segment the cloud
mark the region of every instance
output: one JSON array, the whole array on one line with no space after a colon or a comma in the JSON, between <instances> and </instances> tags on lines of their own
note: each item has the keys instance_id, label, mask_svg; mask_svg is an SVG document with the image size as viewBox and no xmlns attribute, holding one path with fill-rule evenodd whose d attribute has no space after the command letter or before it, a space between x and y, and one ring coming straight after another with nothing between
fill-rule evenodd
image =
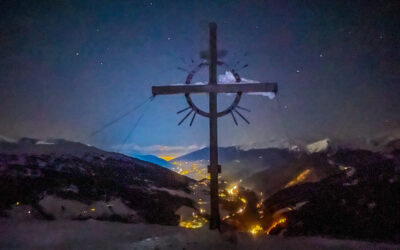
<instances>
[{"instance_id":1,"label":"cloud","mask_svg":"<svg viewBox=\"0 0 400 250\"><path fill-rule=\"evenodd\" d=\"M167 155L180 156L194 151L199 150L205 147L204 145L200 145L178 146L158 145L142 146L135 144L128 144L124 145L116 145L111 148L116 149L117 149L123 153L128 154L149 154L159 156Z\"/></svg>"}]
</instances>

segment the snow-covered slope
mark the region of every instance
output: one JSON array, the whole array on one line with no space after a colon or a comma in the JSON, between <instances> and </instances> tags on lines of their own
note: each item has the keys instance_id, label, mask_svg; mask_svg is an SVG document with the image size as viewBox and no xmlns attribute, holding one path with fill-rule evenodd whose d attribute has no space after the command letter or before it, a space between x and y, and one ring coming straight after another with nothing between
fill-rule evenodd
<instances>
[{"instance_id":1,"label":"snow-covered slope","mask_svg":"<svg viewBox=\"0 0 400 250\"><path fill-rule=\"evenodd\" d=\"M182 249L195 250L250 249L269 249L273 250L290 249L302 250L317 249L323 250L327 249L372 250L390 250L399 249L399 245L349 240L341 240L318 237L303 237L283 238L276 236L268 236L253 237L248 235L231 233L220 234L217 230L210 231L207 227L197 230L189 230L177 227L142 224L125 224L91 220L85 222L79 221L66 221L44 222L39 221L18 223L5 219L0 219L0 249L41 249L45 250L62 249L83 249L87 250L110 249L131 249L136 250L149 249L172 250Z\"/></svg>"},{"instance_id":2,"label":"snow-covered slope","mask_svg":"<svg viewBox=\"0 0 400 250\"><path fill-rule=\"evenodd\" d=\"M287 221L285 228L285 235L324 235L342 238L354 238L372 240L400 242L400 191L400 152L395 152L391 154L361 150L340 149L329 157L329 161L341 172L314 183L303 183L285 188L269 197L264 203L264 221L267 225L275 216L285 217ZM298 203L305 203L301 208L295 208ZM278 227L274 233L279 233L283 227Z\"/></svg>"},{"instance_id":3,"label":"snow-covered slope","mask_svg":"<svg viewBox=\"0 0 400 250\"><path fill-rule=\"evenodd\" d=\"M56 219L60 218L79 219L94 218L104 220L112 220L130 222L145 222L178 225L180 217L175 213L181 206L194 207L194 202L191 198L191 190L189 186L196 182L167 169L151 163L119 154L105 151L79 143L62 140L50 140L45 142L33 139L24 138L16 142L0 142L0 214L6 216L28 218ZM178 195L185 192L188 196Z\"/></svg>"},{"instance_id":4,"label":"snow-covered slope","mask_svg":"<svg viewBox=\"0 0 400 250\"><path fill-rule=\"evenodd\" d=\"M373 139L370 142L373 147L378 150L382 151L391 152L391 151L400 149L400 129L394 129L378 135Z\"/></svg>"}]
</instances>

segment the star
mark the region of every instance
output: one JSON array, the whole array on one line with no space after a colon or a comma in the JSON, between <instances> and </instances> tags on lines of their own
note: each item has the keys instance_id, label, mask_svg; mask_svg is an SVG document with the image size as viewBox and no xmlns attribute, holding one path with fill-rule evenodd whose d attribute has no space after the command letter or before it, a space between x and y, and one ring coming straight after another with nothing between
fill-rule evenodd
<instances>
[{"instance_id":1,"label":"star","mask_svg":"<svg viewBox=\"0 0 400 250\"><path fill-rule=\"evenodd\" d=\"M321 59L323 56L323 54L321 52L319 56Z\"/></svg>"},{"instance_id":2,"label":"star","mask_svg":"<svg viewBox=\"0 0 400 250\"><path fill-rule=\"evenodd\" d=\"M295 71L298 73L301 71L298 69Z\"/></svg>"},{"instance_id":3,"label":"star","mask_svg":"<svg viewBox=\"0 0 400 250\"><path fill-rule=\"evenodd\" d=\"M168 37L167 40L171 40L171 37Z\"/></svg>"},{"instance_id":4,"label":"star","mask_svg":"<svg viewBox=\"0 0 400 250\"><path fill-rule=\"evenodd\" d=\"M80 55L79 52L76 52L75 55L78 56Z\"/></svg>"}]
</instances>

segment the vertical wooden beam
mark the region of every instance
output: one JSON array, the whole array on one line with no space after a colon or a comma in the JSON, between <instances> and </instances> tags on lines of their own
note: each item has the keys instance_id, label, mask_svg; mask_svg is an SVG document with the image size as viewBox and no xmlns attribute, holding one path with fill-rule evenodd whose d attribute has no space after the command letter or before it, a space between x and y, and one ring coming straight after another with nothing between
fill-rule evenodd
<instances>
[{"instance_id":1,"label":"vertical wooden beam","mask_svg":"<svg viewBox=\"0 0 400 250\"><path fill-rule=\"evenodd\" d=\"M209 169L210 175L210 194L211 208L210 229L220 229L219 199L218 192L218 145L217 104L217 93L213 93L209 92L209 109L210 117L209 121L210 131L210 165ZM210 30L209 57L209 85L217 85L217 27L216 23L210 23L209 26Z\"/></svg>"}]
</instances>

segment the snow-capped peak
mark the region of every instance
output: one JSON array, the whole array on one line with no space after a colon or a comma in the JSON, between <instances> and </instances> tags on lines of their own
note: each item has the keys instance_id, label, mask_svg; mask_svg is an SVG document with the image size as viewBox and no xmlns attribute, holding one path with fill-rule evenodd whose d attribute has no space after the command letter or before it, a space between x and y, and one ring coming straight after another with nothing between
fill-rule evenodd
<instances>
[{"instance_id":1,"label":"snow-capped peak","mask_svg":"<svg viewBox=\"0 0 400 250\"><path fill-rule=\"evenodd\" d=\"M37 141L36 144L39 145L54 145L55 143L54 142L42 141Z\"/></svg>"},{"instance_id":2,"label":"snow-capped peak","mask_svg":"<svg viewBox=\"0 0 400 250\"><path fill-rule=\"evenodd\" d=\"M329 138L325 138L325 139L318 141L315 142L307 145L306 148L309 153L324 152L326 152L329 148L330 144L330 140Z\"/></svg>"},{"instance_id":3,"label":"snow-capped peak","mask_svg":"<svg viewBox=\"0 0 400 250\"><path fill-rule=\"evenodd\" d=\"M18 141L14 139L12 139L11 138L1 135L0 135L0 142L15 143Z\"/></svg>"}]
</instances>

